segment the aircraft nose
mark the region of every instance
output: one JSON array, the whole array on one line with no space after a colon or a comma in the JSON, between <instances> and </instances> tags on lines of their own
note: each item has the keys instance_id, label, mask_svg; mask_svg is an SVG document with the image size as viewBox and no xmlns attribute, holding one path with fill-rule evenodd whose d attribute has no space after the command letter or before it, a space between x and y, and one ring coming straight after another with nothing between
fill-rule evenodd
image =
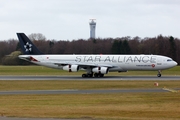
<instances>
[{"instance_id":1,"label":"aircraft nose","mask_svg":"<svg viewBox=\"0 0 180 120\"><path fill-rule=\"evenodd\" d=\"M173 64L173 66L177 66L177 62L174 61Z\"/></svg>"}]
</instances>

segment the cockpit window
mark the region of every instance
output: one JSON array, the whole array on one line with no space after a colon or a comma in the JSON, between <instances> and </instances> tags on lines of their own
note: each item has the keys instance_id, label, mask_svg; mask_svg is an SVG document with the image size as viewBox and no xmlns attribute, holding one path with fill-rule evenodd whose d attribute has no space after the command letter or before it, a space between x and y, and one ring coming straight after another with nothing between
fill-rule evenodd
<instances>
[{"instance_id":1,"label":"cockpit window","mask_svg":"<svg viewBox=\"0 0 180 120\"><path fill-rule=\"evenodd\" d=\"M171 59L167 59L167 61L174 61Z\"/></svg>"}]
</instances>

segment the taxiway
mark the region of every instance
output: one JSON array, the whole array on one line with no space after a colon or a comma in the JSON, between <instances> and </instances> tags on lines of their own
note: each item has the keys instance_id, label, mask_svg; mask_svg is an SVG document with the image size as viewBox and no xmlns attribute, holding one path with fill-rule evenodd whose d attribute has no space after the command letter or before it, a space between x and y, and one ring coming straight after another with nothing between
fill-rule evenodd
<instances>
[{"instance_id":1,"label":"taxiway","mask_svg":"<svg viewBox=\"0 0 180 120\"><path fill-rule=\"evenodd\" d=\"M33 90L21 91L23 90L17 91L0 91L0 95L21 95L25 94L23 95L27 94L29 95L42 94L100 94L115 93L138 93L147 92L145 93L150 92L167 92L162 89L105 89L103 90Z\"/></svg>"},{"instance_id":2,"label":"taxiway","mask_svg":"<svg viewBox=\"0 0 180 120\"><path fill-rule=\"evenodd\" d=\"M9 76L1 75L0 78L0 80L180 80L180 76L164 76L160 77L154 76L107 76L100 78L83 78L80 76Z\"/></svg>"}]
</instances>

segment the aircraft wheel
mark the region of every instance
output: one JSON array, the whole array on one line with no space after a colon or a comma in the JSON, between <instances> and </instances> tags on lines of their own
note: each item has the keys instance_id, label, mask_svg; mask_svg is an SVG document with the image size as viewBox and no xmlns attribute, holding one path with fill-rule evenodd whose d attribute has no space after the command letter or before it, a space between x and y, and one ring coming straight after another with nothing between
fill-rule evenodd
<instances>
[{"instance_id":1,"label":"aircraft wheel","mask_svg":"<svg viewBox=\"0 0 180 120\"><path fill-rule=\"evenodd\" d=\"M87 77L87 74L82 74L83 79L84 78Z\"/></svg>"},{"instance_id":2,"label":"aircraft wheel","mask_svg":"<svg viewBox=\"0 0 180 120\"><path fill-rule=\"evenodd\" d=\"M87 77L91 78L92 76L93 78L93 74L87 74Z\"/></svg>"},{"instance_id":3,"label":"aircraft wheel","mask_svg":"<svg viewBox=\"0 0 180 120\"><path fill-rule=\"evenodd\" d=\"M161 74L157 74L157 77L161 77Z\"/></svg>"},{"instance_id":4,"label":"aircraft wheel","mask_svg":"<svg viewBox=\"0 0 180 120\"><path fill-rule=\"evenodd\" d=\"M104 77L104 74L99 74L99 77Z\"/></svg>"},{"instance_id":5,"label":"aircraft wheel","mask_svg":"<svg viewBox=\"0 0 180 120\"><path fill-rule=\"evenodd\" d=\"M98 73L100 74L96 73L95 72L94 77L104 77L104 74L102 74Z\"/></svg>"},{"instance_id":6,"label":"aircraft wheel","mask_svg":"<svg viewBox=\"0 0 180 120\"><path fill-rule=\"evenodd\" d=\"M94 77L98 77L98 74L96 73L95 72Z\"/></svg>"},{"instance_id":7,"label":"aircraft wheel","mask_svg":"<svg viewBox=\"0 0 180 120\"><path fill-rule=\"evenodd\" d=\"M158 70L158 72L157 77L161 77L161 70Z\"/></svg>"}]
</instances>

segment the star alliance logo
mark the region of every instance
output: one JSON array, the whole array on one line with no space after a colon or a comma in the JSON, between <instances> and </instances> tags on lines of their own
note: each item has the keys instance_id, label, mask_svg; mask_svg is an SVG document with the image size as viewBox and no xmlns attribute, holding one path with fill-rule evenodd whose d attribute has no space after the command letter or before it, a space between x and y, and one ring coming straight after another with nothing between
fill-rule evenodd
<instances>
[{"instance_id":1,"label":"star alliance logo","mask_svg":"<svg viewBox=\"0 0 180 120\"><path fill-rule=\"evenodd\" d=\"M32 50L32 43L31 45L28 41L24 46L26 52L31 52Z\"/></svg>"}]
</instances>

